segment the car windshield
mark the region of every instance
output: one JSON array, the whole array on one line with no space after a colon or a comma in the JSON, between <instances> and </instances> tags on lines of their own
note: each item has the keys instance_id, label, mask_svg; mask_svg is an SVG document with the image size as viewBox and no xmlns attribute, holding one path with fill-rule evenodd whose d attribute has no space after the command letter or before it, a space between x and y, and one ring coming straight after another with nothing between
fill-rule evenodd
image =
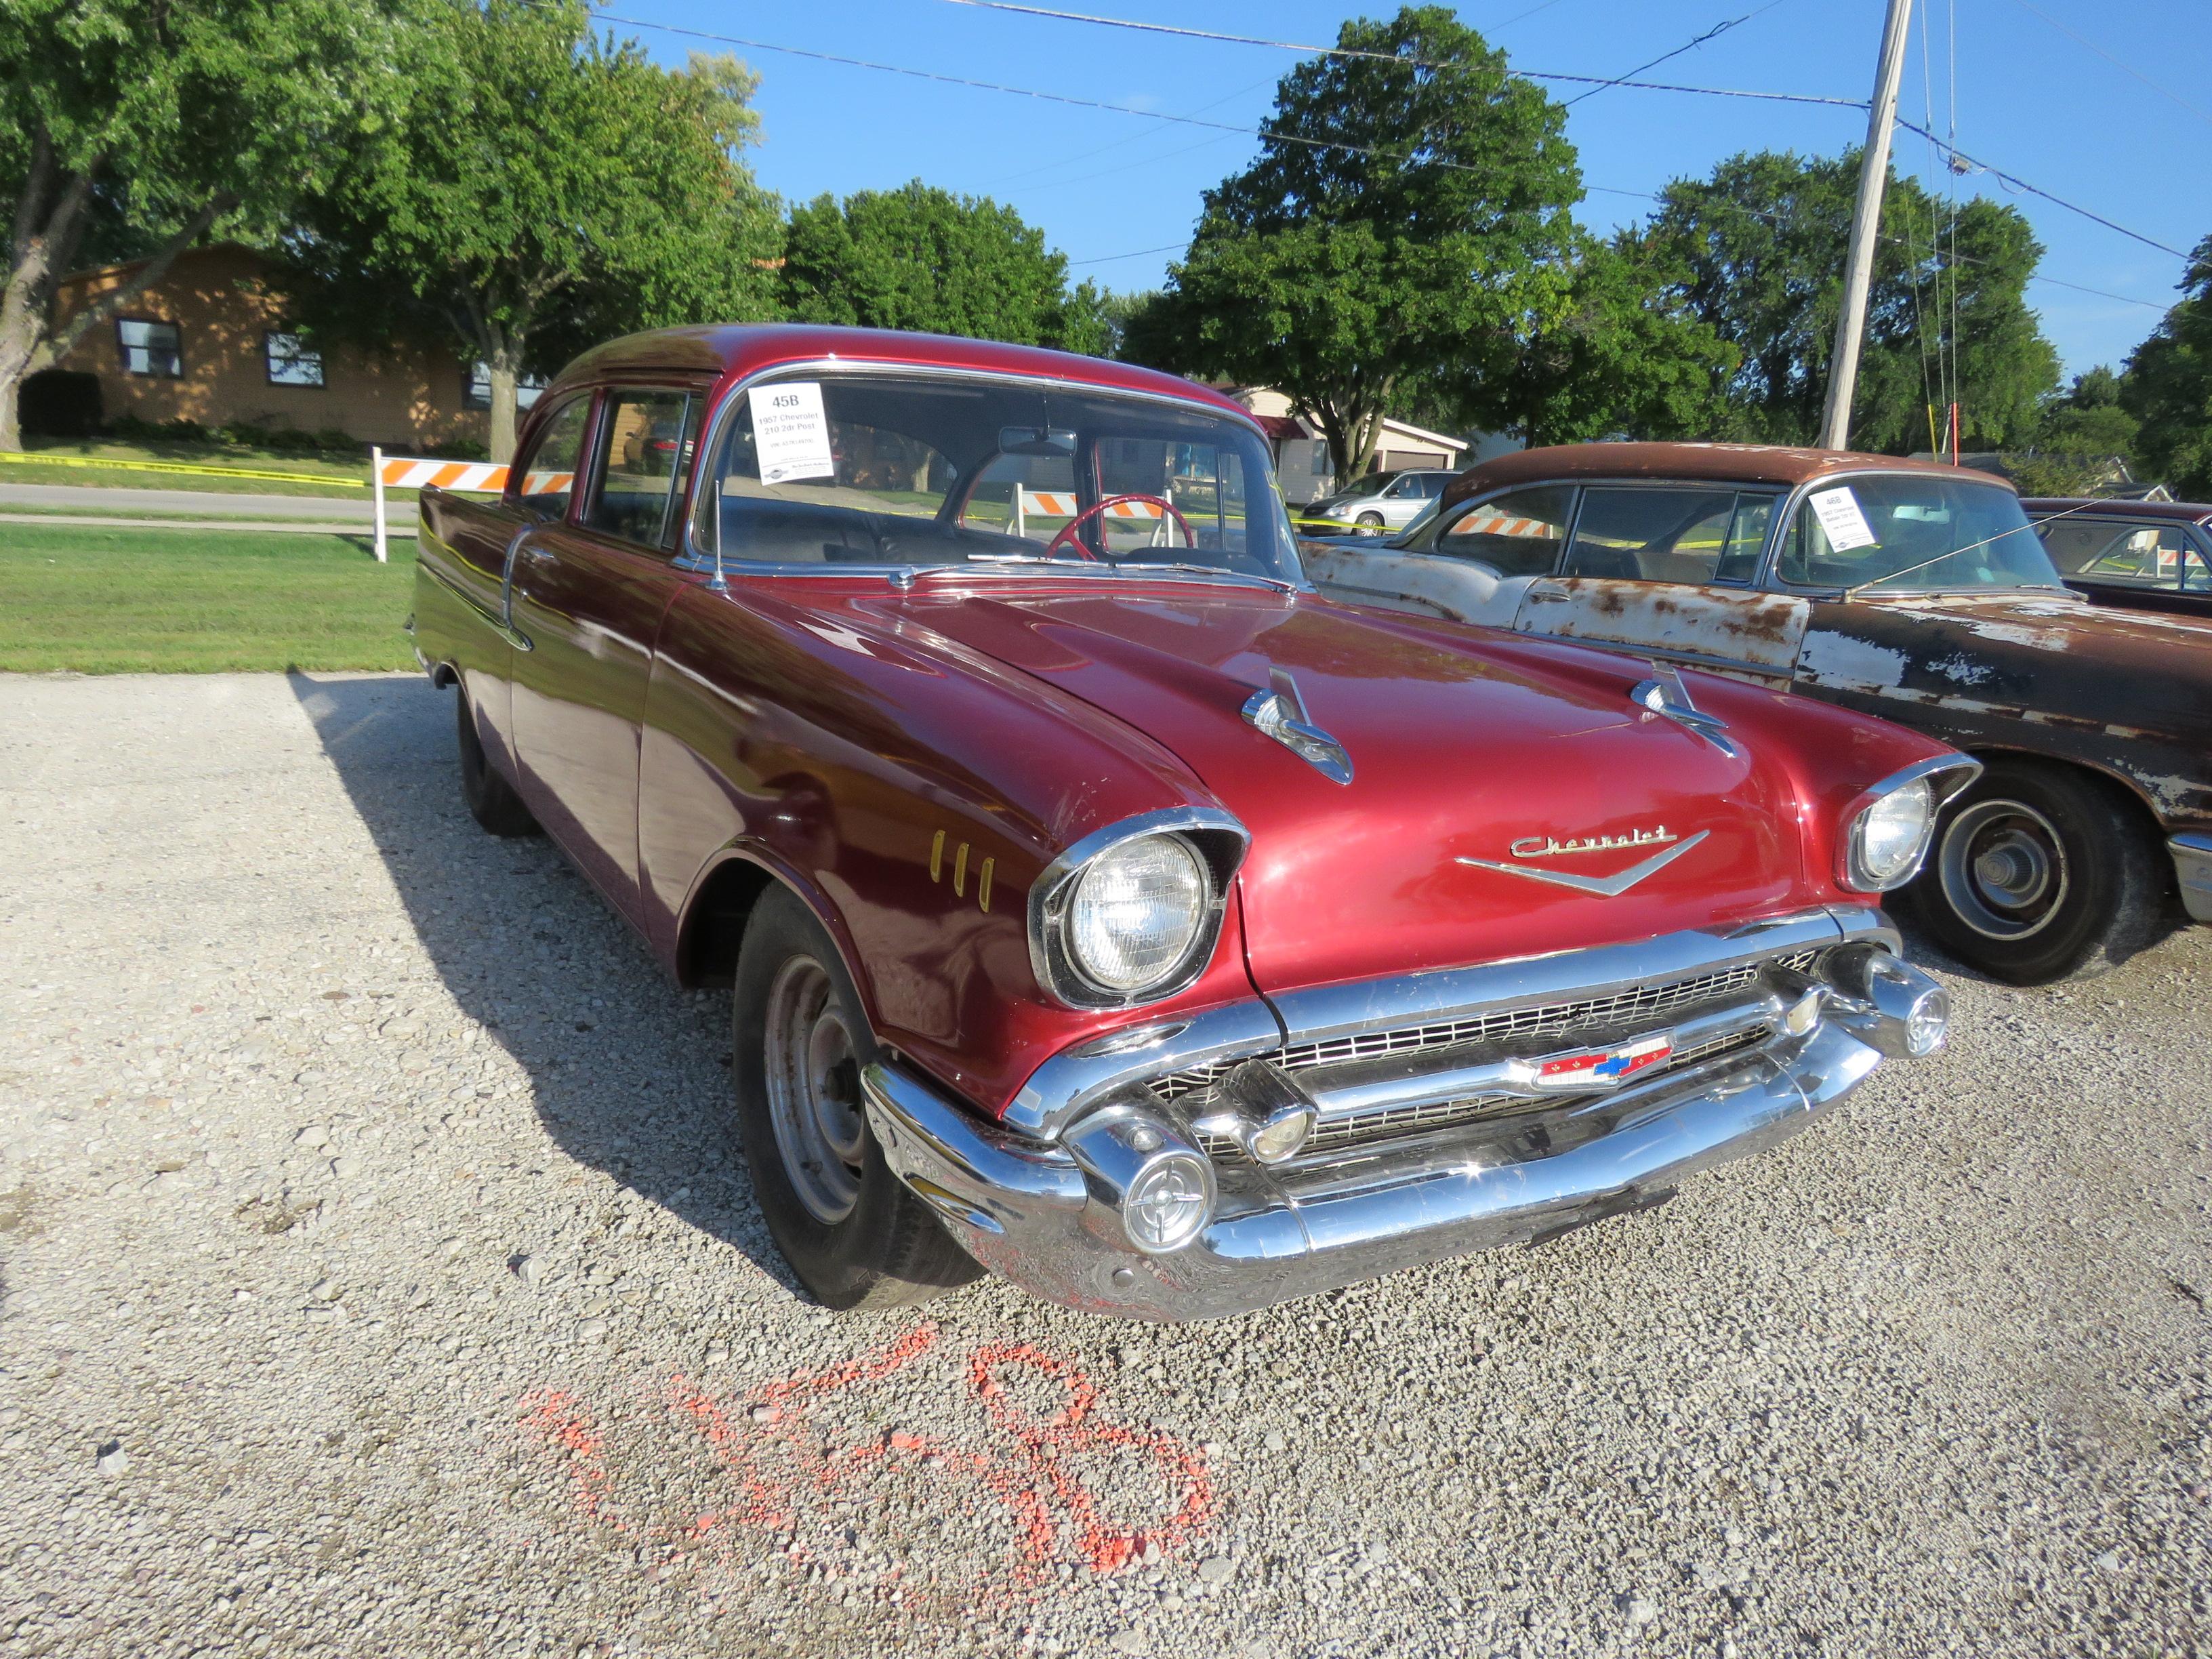
<instances>
[{"instance_id":1,"label":"car windshield","mask_svg":"<svg viewBox=\"0 0 2212 1659\"><path fill-rule=\"evenodd\" d=\"M726 561L793 568L845 566L1052 568L1097 574L1150 567L1186 579L1214 573L1291 582L1303 580L1263 440L1242 422L1173 402L969 376L809 371L757 382L738 393L716 440L708 486L700 490L694 529L702 549Z\"/></svg>"},{"instance_id":2,"label":"car windshield","mask_svg":"<svg viewBox=\"0 0 2212 1659\"><path fill-rule=\"evenodd\" d=\"M1918 592L2033 588L2064 589L2013 491L1998 483L1901 473L1866 475L1815 486L1802 502L1783 543L1775 571L1781 580L1796 586Z\"/></svg>"}]
</instances>

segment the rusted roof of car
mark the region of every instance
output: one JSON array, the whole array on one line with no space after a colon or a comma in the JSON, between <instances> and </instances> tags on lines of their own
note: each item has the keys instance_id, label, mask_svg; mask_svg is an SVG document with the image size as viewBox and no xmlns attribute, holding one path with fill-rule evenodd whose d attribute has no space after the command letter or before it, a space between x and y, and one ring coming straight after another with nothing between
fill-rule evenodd
<instances>
[{"instance_id":1,"label":"rusted roof of car","mask_svg":"<svg viewBox=\"0 0 2212 1659\"><path fill-rule=\"evenodd\" d=\"M1625 442L1545 447L1504 454L1462 472L1446 493L1448 502L1503 485L1565 479L1633 478L1768 483L1790 488L1828 475L1874 469L1957 477L1963 472L1974 481L2004 484L2002 478L1945 464L1889 456L1803 447L1697 442Z\"/></svg>"},{"instance_id":2,"label":"rusted roof of car","mask_svg":"<svg viewBox=\"0 0 2212 1659\"><path fill-rule=\"evenodd\" d=\"M824 361L946 368L1062 380L1094 387L1171 397L1207 405L1250 423L1255 418L1239 404L1208 387L1153 370L1072 353L930 334L801 324L690 325L640 333L610 341L585 353L562 370L548 392L570 385L658 373L712 374L721 379L741 379L780 364Z\"/></svg>"},{"instance_id":3,"label":"rusted roof of car","mask_svg":"<svg viewBox=\"0 0 2212 1659\"><path fill-rule=\"evenodd\" d=\"M2034 514L2094 511L2131 517L2185 523L2202 523L2212 519L2212 503L2138 501L2124 499L2068 497L2064 498L2027 498L2021 502L2025 510Z\"/></svg>"}]
</instances>

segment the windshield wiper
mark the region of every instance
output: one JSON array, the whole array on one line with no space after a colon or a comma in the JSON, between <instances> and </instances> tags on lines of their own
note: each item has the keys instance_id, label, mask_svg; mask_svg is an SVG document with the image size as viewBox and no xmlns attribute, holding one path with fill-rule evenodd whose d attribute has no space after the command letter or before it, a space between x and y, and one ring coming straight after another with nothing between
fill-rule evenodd
<instances>
[{"instance_id":1,"label":"windshield wiper","mask_svg":"<svg viewBox=\"0 0 2212 1659\"><path fill-rule=\"evenodd\" d=\"M1121 561L1113 564L1111 568L1123 571L1158 571L1194 574L1241 582L1254 582L1285 591L1296 591L1297 585L1284 578L1198 563Z\"/></svg>"}]
</instances>

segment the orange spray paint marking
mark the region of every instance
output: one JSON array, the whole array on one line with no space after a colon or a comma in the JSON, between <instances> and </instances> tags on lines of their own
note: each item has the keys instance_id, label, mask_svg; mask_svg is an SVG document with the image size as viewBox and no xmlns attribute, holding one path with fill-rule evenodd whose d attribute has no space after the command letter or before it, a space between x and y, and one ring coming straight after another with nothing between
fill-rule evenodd
<instances>
[{"instance_id":1,"label":"orange spray paint marking","mask_svg":"<svg viewBox=\"0 0 2212 1659\"><path fill-rule=\"evenodd\" d=\"M884 1380L928 1355L939 1343L939 1327L923 1322L883 1349L817 1374L788 1376L756 1389L739 1414L678 1374L659 1393L663 1407L696 1430L721 1474L736 1483L727 1506L692 1510L684 1523L649 1529L672 1555L685 1545L707 1544L732 1564L743 1534L796 1534L812 1499L883 1490L916 1470L969 1486L975 1499L948 1496L950 1511L976 1516L992 1509L1004 1515L1010 1535L1001 1583L981 1585L983 1601L1037 1589L1057 1561L1072 1557L1105 1574L1124 1569L1152 1547L1178 1547L1212 1521L1218 1506L1204 1459L1166 1433L1100 1420L1098 1387L1069 1361L1024 1344L985 1345L965 1355L965 1384L990 1425L1006 1437L1004 1451L977 1450L901 1428L842 1449L823 1448L813 1413L845 1391ZM602 1436L587 1411L568 1392L544 1389L524 1397L524 1428L563 1458L574 1480L578 1513L631 1537L640 1530L614 1511L611 1469ZM1176 1507L1161 1521L1139 1527L1114 1524L1071 1459L1103 1451L1147 1462L1165 1477ZM1023 1368L1057 1382L1066 1394L1060 1409L1040 1420L1018 1409L1006 1379ZM778 1550L784 1559L830 1578L869 1579L870 1571L824 1557L793 1535ZM876 1596L889 1604L919 1607L928 1599L896 1563L872 1575ZM972 1597L980 1586L971 1578L962 1588Z\"/></svg>"}]
</instances>

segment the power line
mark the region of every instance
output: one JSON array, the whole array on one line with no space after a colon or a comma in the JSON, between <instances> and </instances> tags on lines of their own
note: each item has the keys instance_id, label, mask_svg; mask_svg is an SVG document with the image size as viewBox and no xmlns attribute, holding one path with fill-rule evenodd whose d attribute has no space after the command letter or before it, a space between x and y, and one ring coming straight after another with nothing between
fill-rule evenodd
<instances>
[{"instance_id":1,"label":"power line","mask_svg":"<svg viewBox=\"0 0 2212 1659\"><path fill-rule=\"evenodd\" d=\"M2034 195L2128 238L2187 262L2191 256L2181 250L2135 231L2033 184L2005 170L1976 158L1942 139L1927 128L1901 118L1898 124L1941 146L1946 154L1994 177L2016 191Z\"/></svg>"},{"instance_id":2,"label":"power line","mask_svg":"<svg viewBox=\"0 0 2212 1659\"><path fill-rule=\"evenodd\" d=\"M1115 262L1148 255L1176 251L1188 247L1187 241L1163 246L1111 256L1105 256L1081 260L1069 261L1071 267Z\"/></svg>"},{"instance_id":3,"label":"power line","mask_svg":"<svg viewBox=\"0 0 2212 1659\"><path fill-rule=\"evenodd\" d=\"M2201 120L2212 124L2212 115L2147 76L2027 0L2014 0L2017 4L2148 88L2159 93Z\"/></svg>"},{"instance_id":4,"label":"power line","mask_svg":"<svg viewBox=\"0 0 2212 1659\"><path fill-rule=\"evenodd\" d=\"M1613 86L1625 84L1631 76L1637 76L1694 49L1771 9L1782 0L1767 0L1767 3L1743 15L1718 23L1698 36L1664 54L1637 66L1614 80L1593 88L1566 100L1563 107L1571 107Z\"/></svg>"},{"instance_id":5,"label":"power line","mask_svg":"<svg viewBox=\"0 0 2212 1659\"><path fill-rule=\"evenodd\" d=\"M968 8L1226 44L1262 47L1309 56L1334 57L1435 69L1456 66L1449 62L1404 54L1304 43L1183 27L1029 4L1015 0L942 0ZM1516 68L1510 72L1525 79L1591 86L1595 90L1614 86L1695 94L1864 109L1865 101L1822 96L1642 82L1627 78L1536 71ZM1510 25L1547 8L1540 6L1507 21ZM1662 62L1689 48L1683 47L1653 63Z\"/></svg>"},{"instance_id":6,"label":"power line","mask_svg":"<svg viewBox=\"0 0 2212 1659\"><path fill-rule=\"evenodd\" d=\"M595 14L605 21L679 36L969 88L990 91L1070 106L1249 136L1268 142L1397 160L1408 159L1409 152L1306 137L1271 130L1160 112L1033 88L1024 88L635 18L600 10ZM2018 190L2043 198L2129 238L2185 261L2191 257L2180 250L2131 230L1960 150L1949 149L1948 153ZM1608 82L1596 76L1537 76L1516 70L1525 76L1701 93L1711 95L1816 103L1863 110L1867 106L1856 100L1628 82ZM1436 161L1426 164L1452 171L1481 171L1465 164ZM1940 143L1928 129L1900 118L1899 125ZM1006 5L1008 0L952 0L956 3Z\"/></svg>"}]
</instances>

